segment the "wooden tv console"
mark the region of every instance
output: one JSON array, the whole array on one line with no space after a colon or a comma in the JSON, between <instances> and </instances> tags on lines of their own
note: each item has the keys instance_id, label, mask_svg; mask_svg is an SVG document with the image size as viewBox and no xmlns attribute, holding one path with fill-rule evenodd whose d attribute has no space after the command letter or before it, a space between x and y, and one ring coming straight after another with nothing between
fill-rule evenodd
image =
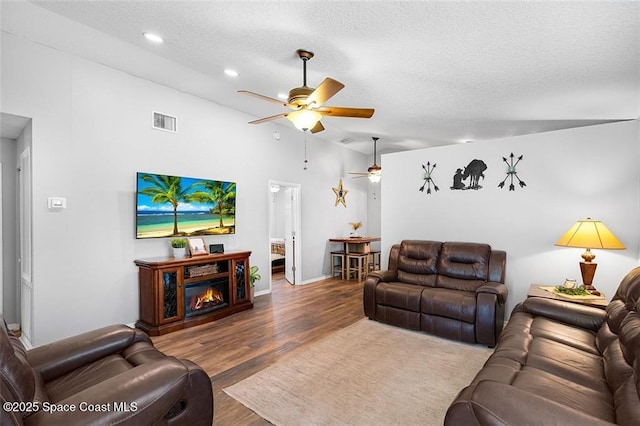
<instances>
[{"instance_id":1,"label":"wooden tv console","mask_svg":"<svg viewBox=\"0 0 640 426\"><path fill-rule=\"evenodd\" d=\"M225 317L241 311L254 308L250 297L249 264L250 250L225 253L202 255L185 258L161 257L134 260L139 269L139 319L135 325L150 335L155 336L168 333L188 327L199 325ZM227 282L225 305L209 312L190 316L188 301L184 301L186 288L213 283L224 286Z\"/></svg>"}]
</instances>

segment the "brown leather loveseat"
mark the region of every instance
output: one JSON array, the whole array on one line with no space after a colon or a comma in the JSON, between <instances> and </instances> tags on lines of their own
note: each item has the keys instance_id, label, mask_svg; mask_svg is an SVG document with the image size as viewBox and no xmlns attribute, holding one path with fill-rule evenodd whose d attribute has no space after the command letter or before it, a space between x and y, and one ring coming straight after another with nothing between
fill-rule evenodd
<instances>
[{"instance_id":1,"label":"brown leather loveseat","mask_svg":"<svg viewBox=\"0 0 640 426\"><path fill-rule=\"evenodd\" d=\"M540 298L529 298L515 307L493 353L469 386L463 389L449 407L444 425L592 425L599 424L640 425L640 266L626 275L605 310L562 301Z\"/></svg>"},{"instance_id":2,"label":"brown leather loveseat","mask_svg":"<svg viewBox=\"0 0 640 426\"><path fill-rule=\"evenodd\" d=\"M505 304L508 293L505 283L506 252L493 249L487 244L456 242L443 242L416 240L405 240L391 247L387 270L374 272L368 275L364 284L363 297L365 315L370 319L401 327L430 333L455 340L494 346L503 327Z\"/></svg>"},{"instance_id":3,"label":"brown leather loveseat","mask_svg":"<svg viewBox=\"0 0 640 426\"><path fill-rule=\"evenodd\" d=\"M213 402L211 381L205 372L194 363L167 356L157 350L146 334L123 325L109 326L27 351L18 338L8 331L4 320L0 315L0 362L1 394L0 425L23 425L212 425Z\"/></svg>"}]
</instances>

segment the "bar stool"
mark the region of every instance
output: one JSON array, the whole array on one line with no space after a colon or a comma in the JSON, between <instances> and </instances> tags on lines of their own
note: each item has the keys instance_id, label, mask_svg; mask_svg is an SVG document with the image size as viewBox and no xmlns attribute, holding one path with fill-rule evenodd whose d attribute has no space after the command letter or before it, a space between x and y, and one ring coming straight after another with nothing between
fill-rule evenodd
<instances>
[{"instance_id":1,"label":"bar stool","mask_svg":"<svg viewBox=\"0 0 640 426\"><path fill-rule=\"evenodd\" d=\"M347 279L350 279L352 274L357 277L358 281L362 281L363 277L367 276L369 265L369 253L348 253L347 256Z\"/></svg>"},{"instance_id":2,"label":"bar stool","mask_svg":"<svg viewBox=\"0 0 640 426\"><path fill-rule=\"evenodd\" d=\"M379 251L371 251L369 254L370 258L369 259L369 269L367 270L371 271L380 270L380 260L381 252Z\"/></svg>"},{"instance_id":3,"label":"bar stool","mask_svg":"<svg viewBox=\"0 0 640 426\"><path fill-rule=\"evenodd\" d=\"M345 271L346 267L345 256L345 251L331 251L331 269L332 277L335 277L337 272L340 275L341 279L345 279Z\"/></svg>"}]
</instances>

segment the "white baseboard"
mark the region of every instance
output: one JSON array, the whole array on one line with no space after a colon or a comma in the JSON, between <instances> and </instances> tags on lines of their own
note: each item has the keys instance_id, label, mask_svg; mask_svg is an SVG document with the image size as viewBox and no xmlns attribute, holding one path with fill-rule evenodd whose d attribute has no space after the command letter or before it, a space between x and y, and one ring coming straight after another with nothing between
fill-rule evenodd
<instances>
[{"instance_id":1,"label":"white baseboard","mask_svg":"<svg viewBox=\"0 0 640 426\"><path fill-rule=\"evenodd\" d=\"M318 277L303 281L301 284L297 284L299 285L303 285L315 283L315 282L331 278L331 275L324 275L319 277Z\"/></svg>"},{"instance_id":2,"label":"white baseboard","mask_svg":"<svg viewBox=\"0 0 640 426\"><path fill-rule=\"evenodd\" d=\"M19 338L25 348L25 349L30 350L34 348L30 341L26 338L24 334Z\"/></svg>"}]
</instances>

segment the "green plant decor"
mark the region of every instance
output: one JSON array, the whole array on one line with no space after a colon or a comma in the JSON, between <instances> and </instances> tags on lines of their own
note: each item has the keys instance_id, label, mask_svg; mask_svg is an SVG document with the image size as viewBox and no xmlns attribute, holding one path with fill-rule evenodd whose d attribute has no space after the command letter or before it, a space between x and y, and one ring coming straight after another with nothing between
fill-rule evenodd
<instances>
[{"instance_id":1,"label":"green plant decor","mask_svg":"<svg viewBox=\"0 0 640 426\"><path fill-rule=\"evenodd\" d=\"M187 244L187 239L185 238L175 238L171 240L171 246L174 248L185 248Z\"/></svg>"},{"instance_id":2,"label":"green plant decor","mask_svg":"<svg viewBox=\"0 0 640 426\"><path fill-rule=\"evenodd\" d=\"M261 276L258 272L259 268L256 266L251 266L249 272L249 276L250 284L252 288L255 286L255 282L259 280L261 280Z\"/></svg>"},{"instance_id":3,"label":"green plant decor","mask_svg":"<svg viewBox=\"0 0 640 426\"><path fill-rule=\"evenodd\" d=\"M555 288L556 292L565 294L569 295L580 296L587 296L591 294L585 288L581 287L573 288L569 288L561 286L556 286Z\"/></svg>"}]
</instances>

